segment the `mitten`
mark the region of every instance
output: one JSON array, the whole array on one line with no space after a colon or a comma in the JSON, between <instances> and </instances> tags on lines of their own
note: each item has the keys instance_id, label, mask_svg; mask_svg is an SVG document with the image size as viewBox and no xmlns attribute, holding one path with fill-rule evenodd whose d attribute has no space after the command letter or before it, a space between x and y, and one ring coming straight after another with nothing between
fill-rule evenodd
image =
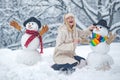
<instances>
[{"instance_id":1,"label":"mitten","mask_svg":"<svg viewBox=\"0 0 120 80\"><path fill-rule=\"evenodd\" d=\"M47 29L49 29L47 25L44 25L40 31L39 34L41 36L49 30Z\"/></svg>"},{"instance_id":2,"label":"mitten","mask_svg":"<svg viewBox=\"0 0 120 80\"><path fill-rule=\"evenodd\" d=\"M18 30L20 31L22 27L15 21L11 21L10 24L12 26Z\"/></svg>"},{"instance_id":3,"label":"mitten","mask_svg":"<svg viewBox=\"0 0 120 80\"><path fill-rule=\"evenodd\" d=\"M108 40L107 38L106 43L110 45L112 42L112 40L113 42L116 37L116 34L112 34L112 32L110 32L109 35Z\"/></svg>"}]
</instances>

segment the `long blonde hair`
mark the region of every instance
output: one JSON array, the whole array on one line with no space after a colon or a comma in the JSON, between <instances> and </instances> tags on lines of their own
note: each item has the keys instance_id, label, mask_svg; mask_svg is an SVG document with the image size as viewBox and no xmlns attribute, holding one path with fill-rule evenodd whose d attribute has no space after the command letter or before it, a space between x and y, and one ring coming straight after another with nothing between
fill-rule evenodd
<instances>
[{"instance_id":1,"label":"long blonde hair","mask_svg":"<svg viewBox=\"0 0 120 80\"><path fill-rule=\"evenodd\" d=\"M68 13L64 15L64 24L67 26L68 30L68 31L73 32L75 30L76 24L74 15L72 13ZM69 27L67 20L66 22L66 18L70 17L68 16L72 16L74 19L74 24L72 28L70 28L70 25Z\"/></svg>"}]
</instances>

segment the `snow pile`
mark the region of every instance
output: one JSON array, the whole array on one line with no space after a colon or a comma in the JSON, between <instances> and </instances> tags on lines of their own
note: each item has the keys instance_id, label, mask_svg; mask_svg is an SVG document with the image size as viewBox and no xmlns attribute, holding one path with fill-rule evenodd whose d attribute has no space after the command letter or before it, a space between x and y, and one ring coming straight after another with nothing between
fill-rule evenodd
<instances>
[{"instance_id":1,"label":"snow pile","mask_svg":"<svg viewBox=\"0 0 120 80\"><path fill-rule=\"evenodd\" d=\"M111 43L111 48L109 54L110 55L111 55L114 60L115 64L113 66L112 64L112 69L108 71L97 71L94 69L90 68L87 66L81 69L76 69L76 70L73 74L67 75L61 72L55 71L51 68L51 65L54 63L52 57L54 50L54 48L47 48L44 50L44 54L41 55L41 59L37 64L30 66L29 66L22 64L16 62L16 57L19 53L19 50L11 51L13 50L7 49L0 49L0 80L120 80L120 63L119 65L120 57L119 59L120 54L119 53L120 43L113 43L112 45ZM77 47L76 53L81 56L85 58L87 57L88 53L92 52L91 51L90 46L84 45L85 46L81 46Z\"/></svg>"}]
</instances>

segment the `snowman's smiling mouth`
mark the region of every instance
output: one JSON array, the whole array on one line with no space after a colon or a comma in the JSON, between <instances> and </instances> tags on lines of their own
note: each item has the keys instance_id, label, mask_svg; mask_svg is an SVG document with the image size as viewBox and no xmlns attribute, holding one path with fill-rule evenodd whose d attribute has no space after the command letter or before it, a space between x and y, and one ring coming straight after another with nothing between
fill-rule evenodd
<instances>
[{"instance_id":1,"label":"snowman's smiling mouth","mask_svg":"<svg viewBox=\"0 0 120 80\"><path fill-rule=\"evenodd\" d=\"M32 29L32 27L29 27L29 29Z\"/></svg>"},{"instance_id":2,"label":"snowman's smiling mouth","mask_svg":"<svg viewBox=\"0 0 120 80\"><path fill-rule=\"evenodd\" d=\"M93 32L95 33L99 33L101 31L98 29L94 29Z\"/></svg>"},{"instance_id":3,"label":"snowman's smiling mouth","mask_svg":"<svg viewBox=\"0 0 120 80\"><path fill-rule=\"evenodd\" d=\"M95 30L96 31L100 31L100 28L96 27Z\"/></svg>"},{"instance_id":4,"label":"snowman's smiling mouth","mask_svg":"<svg viewBox=\"0 0 120 80\"><path fill-rule=\"evenodd\" d=\"M99 32L101 30L97 29L95 31Z\"/></svg>"},{"instance_id":5,"label":"snowman's smiling mouth","mask_svg":"<svg viewBox=\"0 0 120 80\"><path fill-rule=\"evenodd\" d=\"M32 29L32 27L30 26L27 27L30 29Z\"/></svg>"}]
</instances>

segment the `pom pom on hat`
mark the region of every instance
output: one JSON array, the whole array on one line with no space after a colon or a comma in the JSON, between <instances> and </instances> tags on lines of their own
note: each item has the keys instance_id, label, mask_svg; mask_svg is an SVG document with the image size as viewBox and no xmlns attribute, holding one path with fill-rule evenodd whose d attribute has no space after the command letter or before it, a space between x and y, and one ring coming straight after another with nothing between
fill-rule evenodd
<instances>
[{"instance_id":1,"label":"pom pom on hat","mask_svg":"<svg viewBox=\"0 0 120 80\"><path fill-rule=\"evenodd\" d=\"M65 14L64 18L66 19L67 18L71 16L74 17L74 14L70 13L66 13L68 14Z\"/></svg>"}]
</instances>

